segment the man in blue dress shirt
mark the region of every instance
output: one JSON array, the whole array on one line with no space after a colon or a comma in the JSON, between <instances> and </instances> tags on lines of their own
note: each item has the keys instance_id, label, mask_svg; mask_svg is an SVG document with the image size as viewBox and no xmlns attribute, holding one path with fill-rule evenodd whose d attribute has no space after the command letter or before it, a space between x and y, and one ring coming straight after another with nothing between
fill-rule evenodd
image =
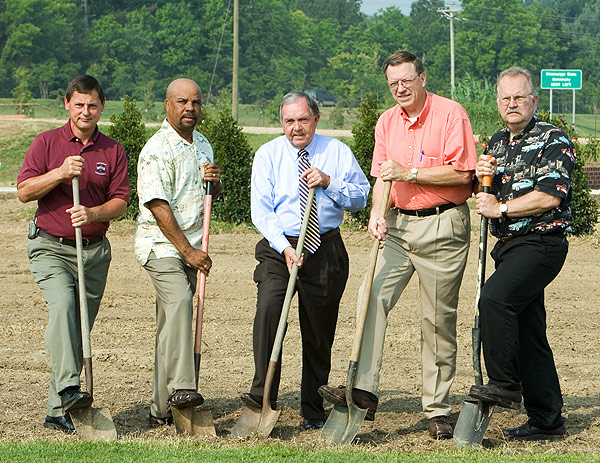
<instances>
[{"instance_id":1,"label":"man in blue dress shirt","mask_svg":"<svg viewBox=\"0 0 600 463\"><path fill-rule=\"evenodd\" d=\"M345 209L356 211L366 206L370 185L351 151L344 143L332 138L315 134L320 115L317 103L304 92L293 91L283 97L279 106L280 121L285 134L263 145L255 154L251 184L251 216L254 224L264 237L256 246L255 254L258 264L254 273L254 280L258 286L257 310L254 321L253 338L255 373L250 392L242 394L242 399L247 406L257 410L261 408L266 373L286 292L290 272L294 262L300 266L296 288L299 294L299 318L303 347L301 397L301 410L305 429L317 429L323 426L324 418L323 400L318 393L318 386L327 383L331 362L331 348L333 343L340 301L348 278L348 256L339 231ZM305 178L309 188L316 188L315 196L320 242L315 252L305 252L301 261L297 260L295 249L302 222L299 189L299 178ZM275 408L281 370L279 361L271 391L272 407ZM309 168L298 168L303 153L307 152Z\"/></svg>"}]
</instances>

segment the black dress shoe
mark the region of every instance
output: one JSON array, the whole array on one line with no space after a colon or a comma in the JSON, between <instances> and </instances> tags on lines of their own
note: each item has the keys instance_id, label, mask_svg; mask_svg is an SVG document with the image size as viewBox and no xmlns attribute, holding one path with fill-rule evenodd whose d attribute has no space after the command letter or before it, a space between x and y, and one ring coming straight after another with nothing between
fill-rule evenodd
<instances>
[{"instance_id":1,"label":"black dress shoe","mask_svg":"<svg viewBox=\"0 0 600 463\"><path fill-rule=\"evenodd\" d=\"M478 400L486 402L491 402L501 407L512 409L519 409L522 401L522 393L519 391L513 391L505 389L493 384L489 384L485 385L473 385L470 389L469 396Z\"/></svg>"},{"instance_id":2,"label":"black dress shoe","mask_svg":"<svg viewBox=\"0 0 600 463\"><path fill-rule=\"evenodd\" d=\"M169 416L162 418L154 416L150 413L148 420L149 425L151 428L155 428L167 425L172 425L173 423L173 417Z\"/></svg>"},{"instance_id":3,"label":"black dress shoe","mask_svg":"<svg viewBox=\"0 0 600 463\"><path fill-rule=\"evenodd\" d=\"M71 419L70 416L46 416L43 426L47 428L59 430L63 432L71 434L75 432L75 428Z\"/></svg>"},{"instance_id":4,"label":"black dress shoe","mask_svg":"<svg viewBox=\"0 0 600 463\"><path fill-rule=\"evenodd\" d=\"M528 423L526 423L520 426L512 428L503 429L504 436L509 440L520 440L527 441L548 440L553 441L565 438L566 428L564 424L559 427L552 430L544 430L533 426Z\"/></svg>"},{"instance_id":5,"label":"black dress shoe","mask_svg":"<svg viewBox=\"0 0 600 463\"><path fill-rule=\"evenodd\" d=\"M368 421L373 421L375 413L377 408L378 400L377 396L367 391L354 388L352 392L352 398L354 402L359 408L368 410L364 419ZM319 387L318 392L322 398L331 403L343 407L347 407L344 386L334 387L327 385L323 385Z\"/></svg>"},{"instance_id":6,"label":"black dress shoe","mask_svg":"<svg viewBox=\"0 0 600 463\"><path fill-rule=\"evenodd\" d=\"M168 396L167 400L167 404L172 407L181 408L185 408L199 406L205 401L202 395L194 390L183 389L179 389Z\"/></svg>"},{"instance_id":7,"label":"black dress shoe","mask_svg":"<svg viewBox=\"0 0 600 463\"><path fill-rule=\"evenodd\" d=\"M324 424L324 420L314 419L304 419L304 429L307 430L319 429L323 428Z\"/></svg>"},{"instance_id":8,"label":"black dress shoe","mask_svg":"<svg viewBox=\"0 0 600 463\"><path fill-rule=\"evenodd\" d=\"M66 412L72 410L84 408L88 407L93 403L93 398L88 392L73 388L74 389L67 389L60 393L62 409Z\"/></svg>"},{"instance_id":9,"label":"black dress shoe","mask_svg":"<svg viewBox=\"0 0 600 463\"><path fill-rule=\"evenodd\" d=\"M263 402L263 396L258 395L250 393L244 393L241 395L241 399L248 408L255 410L262 410ZM277 401L270 399L270 405L273 410L277 410Z\"/></svg>"}]
</instances>

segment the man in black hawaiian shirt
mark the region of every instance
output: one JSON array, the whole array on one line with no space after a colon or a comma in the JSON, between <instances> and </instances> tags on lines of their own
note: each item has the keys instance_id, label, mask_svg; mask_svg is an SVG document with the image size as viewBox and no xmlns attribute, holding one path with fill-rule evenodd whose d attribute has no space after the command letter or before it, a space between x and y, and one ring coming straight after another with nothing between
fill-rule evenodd
<instances>
[{"instance_id":1,"label":"man in black hawaiian shirt","mask_svg":"<svg viewBox=\"0 0 600 463\"><path fill-rule=\"evenodd\" d=\"M524 425L503 430L507 439L528 440L552 440L562 438L566 431L561 413L563 402L552 352L546 336L546 313L544 303L544 288L560 273L569 247L564 232L570 231L571 209L571 176L575 161L574 147L566 134L555 126L541 121L534 115L538 100L534 79L528 70L512 67L499 74L496 88L498 109L507 127L493 135L477 164L476 176L480 185L484 176L492 175L491 194L479 192L476 197L477 212L491 220L491 232L498 240L491 253L497 269L484 285L479 303L484 358L489 380L488 385L472 386L470 395L477 399L519 409L522 396L529 419Z\"/></svg>"}]
</instances>

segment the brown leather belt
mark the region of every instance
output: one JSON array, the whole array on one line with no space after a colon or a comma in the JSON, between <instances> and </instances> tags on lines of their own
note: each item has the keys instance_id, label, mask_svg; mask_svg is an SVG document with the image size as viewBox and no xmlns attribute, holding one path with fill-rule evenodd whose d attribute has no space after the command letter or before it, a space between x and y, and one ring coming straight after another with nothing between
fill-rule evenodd
<instances>
[{"instance_id":1,"label":"brown leather belt","mask_svg":"<svg viewBox=\"0 0 600 463\"><path fill-rule=\"evenodd\" d=\"M393 208L403 214L412 216L423 217L430 216L436 214L440 214L445 211L452 208L457 207L457 205L453 203L444 204L429 208L413 210L407 210L399 208Z\"/></svg>"},{"instance_id":2,"label":"brown leather belt","mask_svg":"<svg viewBox=\"0 0 600 463\"><path fill-rule=\"evenodd\" d=\"M334 229L333 229L321 235L320 234L321 243L325 242L334 236L335 236L341 233L340 232L339 227ZM296 245L298 241L298 237L291 237L286 235L287 240L293 245Z\"/></svg>"},{"instance_id":3,"label":"brown leather belt","mask_svg":"<svg viewBox=\"0 0 600 463\"><path fill-rule=\"evenodd\" d=\"M499 238L498 238L500 242L506 243L512 240L514 238L512 237L501 237Z\"/></svg>"},{"instance_id":4,"label":"brown leather belt","mask_svg":"<svg viewBox=\"0 0 600 463\"><path fill-rule=\"evenodd\" d=\"M76 241L74 240L56 236L48 233L43 230L38 228L38 235L48 240L56 242L73 247L76 247ZM82 240L83 248L100 242L104 239L104 235L99 237L95 237Z\"/></svg>"}]
</instances>

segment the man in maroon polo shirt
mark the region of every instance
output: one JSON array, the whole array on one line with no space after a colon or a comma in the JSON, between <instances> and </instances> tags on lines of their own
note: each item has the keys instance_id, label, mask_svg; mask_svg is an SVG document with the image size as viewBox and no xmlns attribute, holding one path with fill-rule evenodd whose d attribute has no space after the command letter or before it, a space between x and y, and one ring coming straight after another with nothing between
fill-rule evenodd
<instances>
[{"instance_id":1,"label":"man in maroon polo shirt","mask_svg":"<svg viewBox=\"0 0 600 463\"><path fill-rule=\"evenodd\" d=\"M95 78L85 75L76 78L69 83L65 98L65 108L69 113L69 121L62 127L39 134L30 145L17 179L18 197L22 202L37 201L38 206L29 235L28 255L32 274L46 301L49 317L45 337L51 360L52 370L49 387L47 415L43 426L67 432L75 431L67 411L88 406L94 401L90 394L80 390L80 377L83 361L78 295L77 253L75 243L75 227L81 227L83 240L84 264L90 328L94 323L103 294L111 258L110 244L105 236L110 220L120 216L125 212L129 201L129 184L125 151L119 143L101 133L97 127L105 102L103 89ZM79 176L80 194L80 206L73 207L72 180L73 176Z\"/></svg>"}]
</instances>

